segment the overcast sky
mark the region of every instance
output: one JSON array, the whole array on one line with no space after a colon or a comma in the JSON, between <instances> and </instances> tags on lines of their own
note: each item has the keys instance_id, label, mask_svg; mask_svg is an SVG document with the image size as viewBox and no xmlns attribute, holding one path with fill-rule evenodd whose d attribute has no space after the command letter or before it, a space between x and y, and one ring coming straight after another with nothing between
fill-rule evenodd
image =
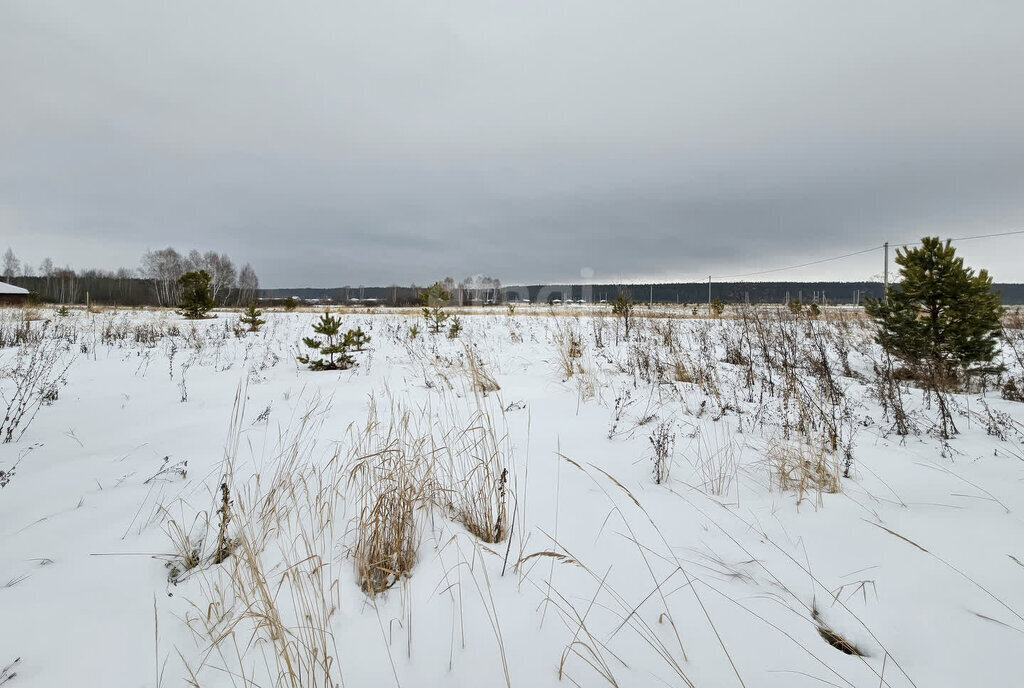
<instances>
[{"instance_id":1,"label":"overcast sky","mask_svg":"<svg viewBox=\"0 0 1024 688\"><path fill-rule=\"evenodd\" d=\"M698 279L784 266L929 234L954 237L1024 228L1024 3L1017 1L790 2L543 0L197 2L0 0L0 245L36 265L45 257L77 267L135 267L144 250L165 247L225 251L239 262L251 261L266 287L409 283L483 272L511 282L571 280L589 267L595 280ZM1024 281L1024 235L959 244L969 263L990 268L997 281ZM768 276L798 279L866 279L881 272L881 253Z\"/></svg>"}]
</instances>

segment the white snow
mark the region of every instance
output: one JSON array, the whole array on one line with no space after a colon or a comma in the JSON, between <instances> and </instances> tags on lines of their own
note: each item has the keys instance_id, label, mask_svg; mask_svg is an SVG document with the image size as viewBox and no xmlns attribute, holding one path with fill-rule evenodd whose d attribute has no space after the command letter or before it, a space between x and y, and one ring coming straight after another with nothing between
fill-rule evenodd
<instances>
[{"instance_id":1,"label":"white snow","mask_svg":"<svg viewBox=\"0 0 1024 688\"><path fill-rule=\"evenodd\" d=\"M0 471L18 465L0 495L0 669L19 657L10 688L62 686L291 686L268 626L255 623L228 574L243 562L239 553L168 580L175 528L184 529L206 554L215 540L225 453L233 456L231 535L255 540L274 609L289 634L288 662L309 662L300 641L317 627L330 654L329 681L311 665L291 670L303 684L361 686L915 686L1018 685L1024 648L1024 407L990 391L955 395L957 435L945 443L933 431L936 409L913 387L902 398L922 432L899 438L872 392L870 329L813 323L797 329L842 331L853 344L850 375L836 378L848 401L838 423L853 452L849 477L840 478L841 493L798 497L772 483L765 452L784 441L785 417L812 388L782 401L781 387L772 396L755 353L756 383L747 388L748 366L720 362L741 327L739 320L666 317L638 318L631 342L624 341L620 323L597 307L571 315L520 306L512 317L497 307L479 316L463 311L461 339L429 335L416 312L345 312L342 328L361 326L373 339L347 372L310 372L294 360L318 313L268 313L261 333L235 333L236 313L190 324L171 312L112 311L54 316L45 336L74 360L56 399L42 406L21 437L0 447ZM508 469L511 536L495 544L481 543L439 505L420 505L417 559L411 573L382 595L370 598L359 589L351 556L359 505L349 479L356 431L365 425L371 399L384 426L401 407L410 411L409 433L444 445L443 428L466 428L487 412ZM669 481L653 483L651 434L664 422L676 438ZM695 374L707 363L720 393L674 379L667 336ZM465 356L474 355L502 389L486 394L474 391ZM583 342L575 374L566 379L558 344L572 334ZM865 657L845 655L822 639L819 621L862 650ZM17 324L21 310L0 310L0 332ZM16 364L19 347L0 348L0 369ZM327 606L298 599L320 585ZM275 519L260 522L252 515L276 503ZM322 611L325 618L300 618L302 608Z\"/></svg>"}]
</instances>

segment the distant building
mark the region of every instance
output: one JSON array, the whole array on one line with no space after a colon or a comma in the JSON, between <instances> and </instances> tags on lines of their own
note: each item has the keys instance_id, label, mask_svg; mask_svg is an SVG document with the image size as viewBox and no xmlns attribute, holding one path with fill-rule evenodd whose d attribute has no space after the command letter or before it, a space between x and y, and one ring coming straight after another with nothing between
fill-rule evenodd
<instances>
[{"instance_id":1,"label":"distant building","mask_svg":"<svg viewBox=\"0 0 1024 688\"><path fill-rule=\"evenodd\" d=\"M25 303L29 294L28 290L4 282L0 282L0 305L21 305Z\"/></svg>"}]
</instances>

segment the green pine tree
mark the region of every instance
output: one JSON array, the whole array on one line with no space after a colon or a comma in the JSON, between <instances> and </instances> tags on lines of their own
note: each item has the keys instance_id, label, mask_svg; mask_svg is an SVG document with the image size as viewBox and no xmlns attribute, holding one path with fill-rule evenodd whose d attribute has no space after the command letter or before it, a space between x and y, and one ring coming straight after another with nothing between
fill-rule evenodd
<instances>
[{"instance_id":1,"label":"green pine tree","mask_svg":"<svg viewBox=\"0 0 1024 688\"><path fill-rule=\"evenodd\" d=\"M626 291L622 290L618 294L615 301L612 304L612 313L622 319L624 325L625 337L628 339L631 326L634 304L630 296Z\"/></svg>"},{"instance_id":2,"label":"green pine tree","mask_svg":"<svg viewBox=\"0 0 1024 688\"><path fill-rule=\"evenodd\" d=\"M258 332L260 328L266 321L260 318L263 312L257 309L255 302L250 302L246 309L239 319L242 324L248 325L248 332Z\"/></svg>"},{"instance_id":3,"label":"green pine tree","mask_svg":"<svg viewBox=\"0 0 1024 688\"><path fill-rule=\"evenodd\" d=\"M344 342L347 347L351 347L357 351L362 351L372 338L365 334L360 326L356 328L348 330L344 336Z\"/></svg>"},{"instance_id":4,"label":"green pine tree","mask_svg":"<svg viewBox=\"0 0 1024 688\"><path fill-rule=\"evenodd\" d=\"M181 290L181 302L179 306L179 313L190 319L200 319L205 317L209 310L213 308L215 304L209 289L211 277L205 270L185 272L178 280Z\"/></svg>"},{"instance_id":5,"label":"green pine tree","mask_svg":"<svg viewBox=\"0 0 1024 688\"><path fill-rule=\"evenodd\" d=\"M959 373L995 372L992 362L995 358L1002 311L999 295L991 291L992 279L984 269L975 274L974 270L964 266L963 259L957 256L949 241L942 243L938 237L925 237L918 248L897 250L896 262L901 266L899 285L890 287L886 300L868 300L866 312L875 319L879 327L877 341L892 355L902 360L937 389L957 381Z\"/></svg>"},{"instance_id":6,"label":"green pine tree","mask_svg":"<svg viewBox=\"0 0 1024 688\"><path fill-rule=\"evenodd\" d=\"M431 332L435 334L439 333L443 324L450 316L442 308L450 300L451 295L438 281L430 287L420 292L419 296L422 306L423 315Z\"/></svg>"},{"instance_id":7,"label":"green pine tree","mask_svg":"<svg viewBox=\"0 0 1024 688\"><path fill-rule=\"evenodd\" d=\"M453 316L449 327L448 334L448 339L454 339L458 337L462 330L461 321L458 316Z\"/></svg>"},{"instance_id":8,"label":"green pine tree","mask_svg":"<svg viewBox=\"0 0 1024 688\"><path fill-rule=\"evenodd\" d=\"M348 352L348 346L345 341L345 337L339 334L341 321L326 312L319 321L312 326L314 331L324 339L306 337L302 340L306 347L320 354L321 358L313 358L313 354L296 356L298 361L316 371L349 369L354 363L354 359ZM327 356L326 360L322 356Z\"/></svg>"}]
</instances>

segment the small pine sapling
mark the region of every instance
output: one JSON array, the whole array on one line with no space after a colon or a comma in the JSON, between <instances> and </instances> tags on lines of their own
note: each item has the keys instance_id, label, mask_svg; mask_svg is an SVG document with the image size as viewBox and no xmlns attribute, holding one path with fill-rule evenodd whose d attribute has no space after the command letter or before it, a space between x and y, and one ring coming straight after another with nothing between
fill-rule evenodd
<instances>
[{"instance_id":1,"label":"small pine sapling","mask_svg":"<svg viewBox=\"0 0 1024 688\"><path fill-rule=\"evenodd\" d=\"M247 325L249 332L258 332L260 328L266 321L260 318L263 312L257 309L255 302L250 302L245 310L239 319L240 323Z\"/></svg>"},{"instance_id":2,"label":"small pine sapling","mask_svg":"<svg viewBox=\"0 0 1024 688\"><path fill-rule=\"evenodd\" d=\"M360 326L356 328L348 330L344 336L344 342L346 346L352 348L357 351L362 351L372 338L365 334Z\"/></svg>"},{"instance_id":3,"label":"small pine sapling","mask_svg":"<svg viewBox=\"0 0 1024 688\"><path fill-rule=\"evenodd\" d=\"M443 309L451 297L450 292L445 289L441 283L437 282L419 294L420 300L423 307L422 311L431 333L436 334L440 332L443 324L450 316Z\"/></svg>"},{"instance_id":4,"label":"small pine sapling","mask_svg":"<svg viewBox=\"0 0 1024 688\"><path fill-rule=\"evenodd\" d=\"M622 319L625 331L625 336L628 340L631 324L634 305L632 300L628 294L624 291L620 291L612 305L612 313Z\"/></svg>"},{"instance_id":5,"label":"small pine sapling","mask_svg":"<svg viewBox=\"0 0 1024 688\"><path fill-rule=\"evenodd\" d=\"M453 339L457 338L462 330L461 320L457 316L453 316L448 332L448 338Z\"/></svg>"},{"instance_id":6,"label":"small pine sapling","mask_svg":"<svg viewBox=\"0 0 1024 688\"><path fill-rule=\"evenodd\" d=\"M302 339L306 347L315 351L320 354L321 358L313 358L312 354L297 356L297 360L314 371L335 370L342 370L350 368L354 363L354 359L348 353L348 346L345 341L345 337L340 334L341 320L332 316L326 311L319 321L312 326L314 331L325 339L307 337ZM326 361L322 356L327 356Z\"/></svg>"}]
</instances>

